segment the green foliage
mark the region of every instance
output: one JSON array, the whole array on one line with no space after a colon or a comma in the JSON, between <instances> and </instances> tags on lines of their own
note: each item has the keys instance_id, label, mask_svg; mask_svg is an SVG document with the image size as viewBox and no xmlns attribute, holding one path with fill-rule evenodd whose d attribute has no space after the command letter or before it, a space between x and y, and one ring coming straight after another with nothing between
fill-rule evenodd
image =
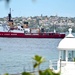
<instances>
[{"instance_id":1,"label":"green foliage","mask_svg":"<svg viewBox=\"0 0 75 75\"><path fill-rule=\"evenodd\" d=\"M45 62L45 60L42 56L36 55L33 57L33 60L35 60L35 62L33 66L34 68L38 67L41 63Z\"/></svg>"},{"instance_id":2,"label":"green foliage","mask_svg":"<svg viewBox=\"0 0 75 75\"><path fill-rule=\"evenodd\" d=\"M73 60L75 63L75 58Z\"/></svg>"},{"instance_id":3,"label":"green foliage","mask_svg":"<svg viewBox=\"0 0 75 75\"><path fill-rule=\"evenodd\" d=\"M22 75L31 75L31 73L27 72L22 72Z\"/></svg>"},{"instance_id":4,"label":"green foliage","mask_svg":"<svg viewBox=\"0 0 75 75\"><path fill-rule=\"evenodd\" d=\"M53 74L52 70L48 69L47 69L43 71L39 71L39 75L53 75Z\"/></svg>"},{"instance_id":5,"label":"green foliage","mask_svg":"<svg viewBox=\"0 0 75 75\"><path fill-rule=\"evenodd\" d=\"M33 67L36 68L39 64L38 63L34 63Z\"/></svg>"},{"instance_id":6,"label":"green foliage","mask_svg":"<svg viewBox=\"0 0 75 75\"><path fill-rule=\"evenodd\" d=\"M39 75L60 75L60 72L56 73L54 72L50 69L47 69L43 71L41 70L39 70ZM22 75L34 75L34 74L27 72L22 72Z\"/></svg>"},{"instance_id":7,"label":"green foliage","mask_svg":"<svg viewBox=\"0 0 75 75\"><path fill-rule=\"evenodd\" d=\"M3 74L6 75L10 75L7 73Z\"/></svg>"},{"instance_id":8,"label":"green foliage","mask_svg":"<svg viewBox=\"0 0 75 75\"><path fill-rule=\"evenodd\" d=\"M33 57L34 60L41 63L42 61L43 63L44 58L42 56L36 55Z\"/></svg>"},{"instance_id":9,"label":"green foliage","mask_svg":"<svg viewBox=\"0 0 75 75\"><path fill-rule=\"evenodd\" d=\"M56 73L53 72L53 75L60 75L60 72Z\"/></svg>"},{"instance_id":10,"label":"green foliage","mask_svg":"<svg viewBox=\"0 0 75 75\"><path fill-rule=\"evenodd\" d=\"M42 56L36 55L32 58L36 61L35 62L33 66L35 68L41 66L39 65L45 61L45 60ZM52 69L47 69L43 71L42 71L38 69L39 73L39 75L60 75L60 72L56 73L51 70Z\"/></svg>"},{"instance_id":11,"label":"green foliage","mask_svg":"<svg viewBox=\"0 0 75 75\"><path fill-rule=\"evenodd\" d=\"M39 70L39 68L38 69L38 75L60 75L60 72L56 73L52 71L54 70L48 69L50 68L43 70ZM39 67L40 64L44 62L45 60L42 56L36 55L32 58L35 60L34 67L34 68ZM35 75L34 71L33 73L26 72L22 72L22 75Z\"/></svg>"},{"instance_id":12,"label":"green foliage","mask_svg":"<svg viewBox=\"0 0 75 75\"><path fill-rule=\"evenodd\" d=\"M46 69L45 72L45 74L49 75L53 75L53 73L51 69Z\"/></svg>"},{"instance_id":13,"label":"green foliage","mask_svg":"<svg viewBox=\"0 0 75 75\"><path fill-rule=\"evenodd\" d=\"M50 69L47 69L43 71L40 70L39 73L39 75L60 75L60 72L56 73L54 72Z\"/></svg>"}]
</instances>

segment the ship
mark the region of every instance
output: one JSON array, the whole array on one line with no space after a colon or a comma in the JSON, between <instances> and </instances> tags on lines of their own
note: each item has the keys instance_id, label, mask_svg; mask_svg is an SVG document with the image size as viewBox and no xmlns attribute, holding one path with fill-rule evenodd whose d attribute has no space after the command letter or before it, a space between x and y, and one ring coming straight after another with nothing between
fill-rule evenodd
<instances>
[{"instance_id":1,"label":"ship","mask_svg":"<svg viewBox=\"0 0 75 75\"><path fill-rule=\"evenodd\" d=\"M23 24L23 25L18 26L14 26L13 20L11 18L11 8L10 11L8 15L8 19L7 23L9 24L0 24L0 37L14 38L64 38L65 36L65 34L63 33L57 33L56 31L52 32L45 32L44 28L40 27L42 28L29 28L28 24L29 23L25 21Z\"/></svg>"}]
</instances>

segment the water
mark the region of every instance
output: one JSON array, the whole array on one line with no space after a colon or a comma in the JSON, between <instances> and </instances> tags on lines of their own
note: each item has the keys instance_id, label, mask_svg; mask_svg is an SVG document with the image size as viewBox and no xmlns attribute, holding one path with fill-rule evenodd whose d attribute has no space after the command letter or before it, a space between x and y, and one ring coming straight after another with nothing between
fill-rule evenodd
<instances>
[{"instance_id":1,"label":"water","mask_svg":"<svg viewBox=\"0 0 75 75\"><path fill-rule=\"evenodd\" d=\"M24 71L24 70L28 70L32 71L30 70L34 68L32 68L33 60L32 62L32 57L37 54L38 55L39 55L43 56L46 60L47 61L51 60L52 59L58 59L58 52L57 47L59 43L61 40L62 39L39 39L25 38L0 38L0 73L7 73L5 72L10 73L20 73ZM41 67L42 68L48 68L49 66L49 62L48 62Z\"/></svg>"}]
</instances>

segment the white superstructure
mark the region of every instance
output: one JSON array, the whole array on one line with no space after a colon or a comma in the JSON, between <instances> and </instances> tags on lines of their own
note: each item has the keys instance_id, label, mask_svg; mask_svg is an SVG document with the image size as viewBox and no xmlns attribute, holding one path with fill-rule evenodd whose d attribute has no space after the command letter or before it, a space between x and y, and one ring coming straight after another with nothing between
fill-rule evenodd
<instances>
[{"instance_id":1,"label":"white superstructure","mask_svg":"<svg viewBox=\"0 0 75 75\"><path fill-rule=\"evenodd\" d=\"M0 32L10 32L23 33L30 33L30 28L22 28L21 26L17 26L15 29L15 27L11 29L10 26L9 26L6 24L0 24Z\"/></svg>"}]
</instances>

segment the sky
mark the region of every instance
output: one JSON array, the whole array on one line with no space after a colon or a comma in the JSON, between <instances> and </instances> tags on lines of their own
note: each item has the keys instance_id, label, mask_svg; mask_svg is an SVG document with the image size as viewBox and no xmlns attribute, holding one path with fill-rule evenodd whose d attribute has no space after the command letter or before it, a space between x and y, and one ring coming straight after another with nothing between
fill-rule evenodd
<instances>
[{"instance_id":1,"label":"sky","mask_svg":"<svg viewBox=\"0 0 75 75\"><path fill-rule=\"evenodd\" d=\"M12 16L15 17L19 17L24 16L22 17L36 16L40 16L42 14L44 16L52 16L50 15L55 16L56 15L64 17L75 17L75 0L11 0L8 6L8 8L6 5L4 0L2 1L0 1L0 17L6 17L7 16L9 12L9 8L13 9L12 10L11 13L12 11Z\"/></svg>"}]
</instances>

